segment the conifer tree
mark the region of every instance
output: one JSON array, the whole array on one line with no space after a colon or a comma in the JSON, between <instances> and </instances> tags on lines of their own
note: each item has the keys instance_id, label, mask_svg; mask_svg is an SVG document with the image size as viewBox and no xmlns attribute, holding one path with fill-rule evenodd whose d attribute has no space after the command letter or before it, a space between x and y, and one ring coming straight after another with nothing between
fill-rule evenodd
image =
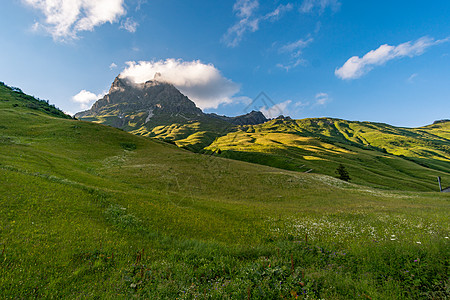
<instances>
[{"instance_id":1,"label":"conifer tree","mask_svg":"<svg viewBox=\"0 0 450 300\"><path fill-rule=\"evenodd\" d=\"M336 170L336 174L337 174L339 179L343 180L348 182L351 179L348 172L343 164L340 164Z\"/></svg>"}]
</instances>

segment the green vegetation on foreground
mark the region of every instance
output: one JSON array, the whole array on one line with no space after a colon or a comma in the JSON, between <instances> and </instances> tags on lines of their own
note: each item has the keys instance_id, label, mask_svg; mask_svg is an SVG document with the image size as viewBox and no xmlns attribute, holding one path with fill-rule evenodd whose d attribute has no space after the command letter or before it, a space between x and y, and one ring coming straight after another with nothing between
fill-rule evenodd
<instances>
[{"instance_id":1,"label":"green vegetation on foreground","mask_svg":"<svg viewBox=\"0 0 450 300\"><path fill-rule=\"evenodd\" d=\"M447 299L450 295L449 270L449 195L435 192L404 192L379 190L341 181L328 176L302 173L189 152L168 144L101 125L62 118L48 112L27 107L14 91L0 85L0 298L80 298L219 299ZM349 167L351 178L357 177Z\"/></svg>"}]
</instances>

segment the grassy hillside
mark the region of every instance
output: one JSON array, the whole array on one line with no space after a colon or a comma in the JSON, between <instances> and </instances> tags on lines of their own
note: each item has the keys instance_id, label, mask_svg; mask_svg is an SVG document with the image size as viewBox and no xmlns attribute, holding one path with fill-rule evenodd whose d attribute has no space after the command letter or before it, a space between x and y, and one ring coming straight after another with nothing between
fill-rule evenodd
<instances>
[{"instance_id":1,"label":"grassy hillside","mask_svg":"<svg viewBox=\"0 0 450 300\"><path fill-rule=\"evenodd\" d=\"M49 104L49 102L45 100L37 99L34 97L23 93L21 89L16 87L11 87L6 85L2 82L0 82L0 98L3 103L2 107L6 107L10 106L15 107L25 107L32 110L37 111L43 112L49 115L69 119L73 118L66 114L59 109L54 106Z\"/></svg>"},{"instance_id":2,"label":"grassy hillside","mask_svg":"<svg viewBox=\"0 0 450 300\"><path fill-rule=\"evenodd\" d=\"M354 122L336 119L322 118L320 119L286 120L275 119L260 125L241 127L239 131L228 134L217 139L205 149L212 151L221 150L221 156L302 172L308 171L333 176L338 165L343 163L349 171L353 182L374 187L403 190L432 191L438 189L436 177L440 176L450 185L450 141L448 137L450 130L450 121L416 129L399 128L384 124L364 122Z\"/></svg>"},{"instance_id":3,"label":"grassy hillside","mask_svg":"<svg viewBox=\"0 0 450 300\"><path fill-rule=\"evenodd\" d=\"M235 130L233 125L225 121L205 116L198 116L195 120L177 119L172 118L161 120L156 117L144 126L142 126L138 129L132 130L130 132L137 135L152 137L175 144L179 147L187 149L195 152L199 152L212 143L217 138Z\"/></svg>"},{"instance_id":4,"label":"grassy hillside","mask_svg":"<svg viewBox=\"0 0 450 300\"><path fill-rule=\"evenodd\" d=\"M0 86L0 298L106 298L193 299L262 299L273 298L296 299L425 299L449 297L449 196L438 193L399 192L383 191L347 183L323 175L307 174L194 153L157 141L98 124L60 118L46 112L27 107L23 101Z\"/></svg>"},{"instance_id":5,"label":"grassy hillside","mask_svg":"<svg viewBox=\"0 0 450 300\"><path fill-rule=\"evenodd\" d=\"M93 116L84 116L82 120L121 128L134 134L149 137L153 137L174 144L178 146L195 152L199 152L212 143L217 138L235 130L233 125L228 122L219 119L206 116L195 116L195 118L191 118L180 115L162 115L153 116L149 122L145 122L148 114L148 112L128 113L123 117L129 121L125 125L118 126L121 122L121 118L117 117L117 112L113 111L111 115Z\"/></svg>"},{"instance_id":6,"label":"grassy hillside","mask_svg":"<svg viewBox=\"0 0 450 300\"><path fill-rule=\"evenodd\" d=\"M220 151L223 157L266 165L293 171L318 173L333 176L338 165L343 164L350 172L353 182L377 188L424 191L435 191L438 187L436 177L441 176L444 182L450 184L450 122L446 121L419 128L401 128L379 123L367 122L356 122L327 118L294 120L288 119L275 119L260 125L246 126L234 126L224 121L204 116L197 116L195 120L190 120L178 115L161 117L155 116L144 126L147 112L129 113L125 116L129 122L121 128L134 134L156 138L195 152L211 153ZM120 119L113 111L113 114L86 120L108 125L116 126Z\"/></svg>"}]
</instances>

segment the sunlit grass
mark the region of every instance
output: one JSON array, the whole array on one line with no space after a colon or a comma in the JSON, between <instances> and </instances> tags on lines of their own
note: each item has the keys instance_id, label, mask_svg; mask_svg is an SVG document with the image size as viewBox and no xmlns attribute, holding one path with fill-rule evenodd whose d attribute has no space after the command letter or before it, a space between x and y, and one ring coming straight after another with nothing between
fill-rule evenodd
<instances>
[{"instance_id":1,"label":"sunlit grass","mask_svg":"<svg viewBox=\"0 0 450 300\"><path fill-rule=\"evenodd\" d=\"M205 149L212 151L222 150L221 156L292 170L303 172L310 170L314 173L326 174L333 176L338 164L344 164L350 172L353 182L374 187L403 190L433 191L437 190L436 177L441 176L445 182L450 182L449 168L450 168L449 143L445 138L427 131L428 127L419 129L404 129L376 123L358 122L352 122L324 118L323 119L287 120L282 122L275 120L259 125L245 127L241 130L228 134L217 139ZM445 132L449 122L439 125L439 132ZM435 128L436 124L429 127Z\"/></svg>"}]
</instances>

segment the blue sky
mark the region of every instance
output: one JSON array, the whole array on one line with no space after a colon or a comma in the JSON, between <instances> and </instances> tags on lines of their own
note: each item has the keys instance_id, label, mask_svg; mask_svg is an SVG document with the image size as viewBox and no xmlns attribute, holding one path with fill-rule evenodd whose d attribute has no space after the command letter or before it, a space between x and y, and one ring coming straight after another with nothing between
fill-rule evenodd
<instances>
[{"instance_id":1,"label":"blue sky","mask_svg":"<svg viewBox=\"0 0 450 300\"><path fill-rule=\"evenodd\" d=\"M137 82L153 79L156 72L161 74L160 79L172 83L206 111L229 115L238 115L258 107L271 116L281 113L297 118L318 117L334 117L352 120L373 121L408 127L427 125L438 119L450 118L450 1L383 1L309 0L294 1L232 0L228 1L134 0L14 0L3 3L0 12L0 81L22 88L25 92L50 101L65 111L74 113L87 108L107 91L114 78L119 74ZM261 92L265 92L278 107L271 109L271 102L248 104Z\"/></svg>"}]
</instances>

